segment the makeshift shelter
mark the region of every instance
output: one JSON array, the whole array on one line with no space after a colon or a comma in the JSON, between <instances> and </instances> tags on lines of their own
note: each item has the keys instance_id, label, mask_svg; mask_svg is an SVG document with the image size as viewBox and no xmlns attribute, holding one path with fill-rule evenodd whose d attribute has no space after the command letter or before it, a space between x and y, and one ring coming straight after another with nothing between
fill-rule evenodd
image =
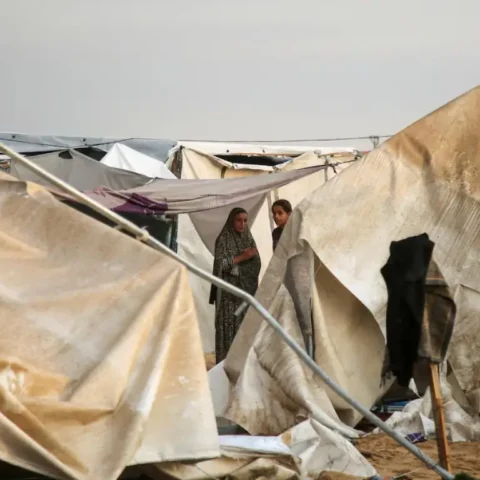
<instances>
[{"instance_id":1,"label":"makeshift shelter","mask_svg":"<svg viewBox=\"0 0 480 480\"><path fill-rule=\"evenodd\" d=\"M388 259L390 242L426 232L436 245L434 257L454 295L457 312L456 323L447 358L450 370L448 382L444 377L443 386L453 392L446 399L454 408L445 408L447 421L457 434L456 439L478 440L478 423L480 380L478 373L480 332L480 270L478 266L479 249L480 193L478 154L480 115L480 86L460 97L407 128L311 194L298 205L291 218L260 285L257 298L302 345L301 321L311 317L315 342L315 360L335 381L364 406L373 406L389 385L380 383L385 347L385 317L388 294L380 270ZM249 310L224 364L219 365L210 372L213 395L222 390L231 397L223 402L215 398L216 414L225 416L253 434L280 435L307 418L311 418L333 433L340 445L345 437L356 438L359 415L328 389L301 362L254 310ZM428 405L420 409L417 402L416 412L428 415ZM463 396L456 395L455 383ZM317 220L322 211L322 222Z\"/></svg>"},{"instance_id":2,"label":"makeshift shelter","mask_svg":"<svg viewBox=\"0 0 480 480\"><path fill-rule=\"evenodd\" d=\"M55 478L73 480L116 479L127 464L210 458L219 454L219 444L191 290L185 268L156 251L63 205L38 185L21 181L2 173L0 177L0 263L2 275L0 282L0 320L2 331L0 342L0 401L3 409L0 418L0 459Z\"/></svg>"},{"instance_id":3,"label":"makeshift shelter","mask_svg":"<svg viewBox=\"0 0 480 480\"><path fill-rule=\"evenodd\" d=\"M272 190L255 212L255 220L252 224L252 231L258 247L262 261L262 276L272 256L272 243L271 232L274 227L270 211L273 201L279 198L287 198L295 207L303 198L347 167L358 158L359 153L352 149L342 149L283 147L272 147L223 144L194 144L195 147L219 152L220 157L183 147L177 148L169 162L172 169L180 179L224 179L244 177L248 178L264 173L276 174L314 166L325 165L324 169L284 186ZM213 263L212 251L202 242L194 225L202 222L202 214L178 217L177 246L179 255L202 268L211 271ZM191 282L202 335L205 353L214 351L214 308L208 303L210 287L207 282L191 276ZM284 159L279 165L271 162L271 156ZM238 163L244 161L247 156L251 163ZM252 206L239 204L248 210ZM234 159L237 163L232 163L228 158ZM317 222L323 220L320 214ZM225 219L229 213L225 210Z\"/></svg>"}]
</instances>

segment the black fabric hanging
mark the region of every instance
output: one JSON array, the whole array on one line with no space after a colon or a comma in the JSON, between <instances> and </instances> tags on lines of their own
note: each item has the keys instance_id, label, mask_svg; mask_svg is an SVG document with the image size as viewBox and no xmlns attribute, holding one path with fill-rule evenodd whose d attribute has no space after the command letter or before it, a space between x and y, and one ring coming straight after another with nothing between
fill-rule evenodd
<instances>
[{"instance_id":1,"label":"black fabric hanging","mask_svg":"<svg viewBox=\"0 0 480 480\"><path fill-rule=\"evenodd\" d=\"M390 245L390 256L385 266L380 270L386 284L388 293L388 299L386 319L387 345L389 360L389 370L395 375L400 386L407 387L413 375L413 369L418 357L418 351L422 330L422 322L425 303L425 282L434 247L434 244L425 233L420 235L393 242Z\"/></svg>"}]
</instances>

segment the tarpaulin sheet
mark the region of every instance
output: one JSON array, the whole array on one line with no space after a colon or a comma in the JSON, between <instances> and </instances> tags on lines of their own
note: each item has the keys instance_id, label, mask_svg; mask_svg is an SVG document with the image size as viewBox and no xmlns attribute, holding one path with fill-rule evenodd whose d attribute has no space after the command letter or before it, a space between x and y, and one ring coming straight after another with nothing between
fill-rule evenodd
<instances>
[{"instance_id":1,"label":"tarpaulin sheet","mask_svg":"<svg viewBox=\"0 0 480 480\"><path fill-rule=\"evenodd\" d=\"M314 420L307 420L277 437L233 436L221 436L220 440L222 457L189 465L176 463L157 466L157 471L162 471L179 480L205 480L213 478L225 478L229 480L275 480L316 479L325 471L336 471L362 478L369 478L376 474L375 470L349 441ZM149 469L148 473L155 480L162 477L155 476L155 469Z\"/></svg>"},{"instance_id":2,"label":"tarpaulin sheet","mask_svg":"<svg viewBox=\"0 0 480 480\"><path fill-rule=\"evenodd\" d=\"M380 270L388 258L390 242L426 232L435 243L435 259L454 295L458 313L448 355L453 372L472 405L478 405L480 378L477 367L480 363L480 235L480 171L478 164L480 137L480 88L476 88L404 130L307 197L292 215L257 293L257 297L298 340L302 341L292 297L282 284L289 260L311 248L316 260L311 286L312 310L316 362L344 389L366 407L371 407L382 392L380 376L384 353L387 292ZM264 323L255 311L249 310L225 362L226 373L236 384L227 416L254 434L279 434L306 416L311 416L325 425L350 436L360 417L307 369Z\"/></svg>"},{"instance_id":3,"label":"tarpaulin sheet","mask_svg":"<svg viewBox=\"0 0 480 480\"><path fill-rule=\"evenodd\" d=\"M231 208L240 203L252 199L258 202L265 195L271 191L326 168L322 165L316 165L296 170L278 173L273 175L266 174L258 175L249 178L182 180L165 179L152 181L147 185L125 190L117 190L100 186L92 192L85 192L92 198L109 208L119 211L129 208L128 204L134 205L138 204L146 214L155 213L157 204L160 212L167 212L171 214L192 213L199 212L227 207ZM218 234L226 219L222 218L221 225ZM145 199L141 203L140 199Z\"/></svg>"},{"instance_id":4,"label":"tarpaulin sheet","mask_svg":"<svg viewBox=\"0 0 480 480\"><path fill-rule=\"evenodd\" d=\"M112 147L102 159L100 163L111 167L125 170L143 175L149 178L157 178L176 179L175 175L171 172L163 162L148 156L129 147L120 143L116 143Z\"/></svg>"},{"instance_id":5,"label":"tarpaulin sheet","mask_svg":"<svg viewBox=\"0 0 480 480\"><path fill-rule=\"evenodd\" d=\"M147 155L162 162L167 160L171 152L177 145L176 141L164 139L122 138L86 137L70 137L50 135L32 135L13 132L0 132L0 140L3 144L16 151L24 154L44 152L59 151L67 149L75 149L88 147L92 147L107 151L119 142L137 151Z\"/></svg>"},{"instance_id":6,"label":"tarpaulin sheet","mask_svg":"<svg viewBox=\"0 0 480 480\"><path fill-rule=\"evenodd\" d=\"M74 150L68 150L61 152L56 152L35 156L30 158L31 161L45 170L78 189L82 191L94 189L101 186L117 190L132 188L144 185L151 180L149 177L125 170L110 167L88 157ZM33 182L51 189L52 184L37 174L18 162L12 160L10 174L21 180Z\"/></svg>"},{"instance_id":7,"label":"tarpaulin sheet","mask_svg":"<svg viewBox=\"0 0 480 480\"><path fill-rule=\"evenodd\" d=\"M204 363L200 335L186 269L172 259L60 203L39 186L18 181L5 174L0 174L0 324L0 459L55 478L82 480L115 480L127 464L201 459L218 456L219 449L215 418Z\"/></svg>"}]
</instances>

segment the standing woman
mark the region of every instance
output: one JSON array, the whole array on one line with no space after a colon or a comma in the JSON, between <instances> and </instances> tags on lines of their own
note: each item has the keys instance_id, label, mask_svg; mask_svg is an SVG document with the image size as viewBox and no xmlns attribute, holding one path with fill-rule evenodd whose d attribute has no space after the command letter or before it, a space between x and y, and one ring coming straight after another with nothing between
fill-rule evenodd
<instances>
[{"instance_id":1,"label":"standing woman","mask_svg":"<svg viewBox=\"0 0 480 480\"><path fill-rule=\"evenodd\" d=\"M224 226L215 243L213 274L220 278L252 295L256 293L261 265L261 261L255 243L248 226L248 214L243 208L234 208L230 213ZM242 303L241 299L212 285L210 296L210 304L215 304L216 308L215 321L216 339L216 364L224 360L239 328L246 311L236 317L235 312Z\"/></svg>"}]
</instances>

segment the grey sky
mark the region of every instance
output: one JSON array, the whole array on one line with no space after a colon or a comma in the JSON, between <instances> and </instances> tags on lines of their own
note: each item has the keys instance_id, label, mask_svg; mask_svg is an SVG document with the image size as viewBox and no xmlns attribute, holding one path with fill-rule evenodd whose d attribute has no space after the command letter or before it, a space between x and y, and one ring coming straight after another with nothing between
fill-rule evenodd
<instances>
[{"instance_id":1,"label":"grey sky","mask_svg":"<svg viewBox=\"0 0 480 480\"><path fill-rule=\"evenodd\" d=\"M272 139L350 136L393 133L440 105L480 83L480 32L478 27L480 1L408 0L397 2L382 0L244 0L240 1L218 0L131 0L0 0L2 25L0 30L2 106L0 110L0 131L93 136L131 136L184 139Z\"/></svg>"}]
</instances>

